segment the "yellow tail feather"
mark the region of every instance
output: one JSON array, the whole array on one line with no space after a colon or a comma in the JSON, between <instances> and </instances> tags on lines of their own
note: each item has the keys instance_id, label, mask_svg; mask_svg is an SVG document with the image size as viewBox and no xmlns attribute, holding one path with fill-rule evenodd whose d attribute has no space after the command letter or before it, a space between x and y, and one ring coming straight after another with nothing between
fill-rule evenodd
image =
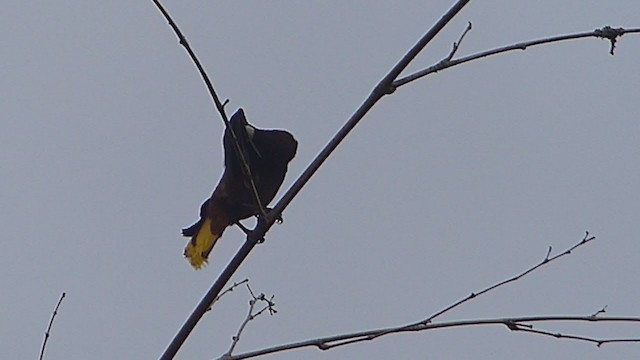
<instances>
[{"instance_id":1,"label":"yellow tail feather","mask_svg":"<svg viewBox=\"0 0 640 360\"><path fill-rule=\"evenodd\" d=\"M194 268L197 270L206 265L208 256L216 242L220 236L212 233L211 228L211 219L207 218L197 233L186 246L184 254Z\"/></svg>"}]
</instances>

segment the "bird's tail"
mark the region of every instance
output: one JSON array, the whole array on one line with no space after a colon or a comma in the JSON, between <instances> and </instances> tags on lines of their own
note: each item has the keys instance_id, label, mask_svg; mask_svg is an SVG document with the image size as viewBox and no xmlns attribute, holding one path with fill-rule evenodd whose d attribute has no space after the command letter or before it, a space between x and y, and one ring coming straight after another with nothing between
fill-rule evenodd
<instances>
[{"instance_id":1,"label":"bird's tail","mask_svg":"<svg viewBox=\"0 0 640 360\"><path fill-rule=\"evenodd\" d=\"M184 250L184 254L194 268L197 270L206 265L208 260L207 258L216 242L220 237L221 234L214 234L211 229L211 218L206 218L200 227L195 232Z\"/></svg>"}]
</instances>

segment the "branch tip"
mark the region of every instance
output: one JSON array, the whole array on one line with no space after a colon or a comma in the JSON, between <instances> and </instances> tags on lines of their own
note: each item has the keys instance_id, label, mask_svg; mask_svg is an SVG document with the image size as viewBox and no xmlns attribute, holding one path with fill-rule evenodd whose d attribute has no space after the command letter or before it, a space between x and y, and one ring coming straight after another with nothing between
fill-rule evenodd
<instances>
[{"instance_id":1,"label":"branch tip","mask_svg":"<svg viewBox=\"0 0 640 360\"><path fill-rule=\"evenodd\" d=\"M440 62L442 62L444 66L445 65L449 62L450 62L453 57L459 48L463 40L466 35L472 28L472 24L469 20L468 24L465 29L462 33L457 42L454 42L453 45L452 49L448 56Z\"/></svg>"},{"instance_id":2,"label":"branch tip","mask_svg":"<svg viewBox=\"0 0 640 360\"><path fill-rule=\"evenodd\" d=\"M44 356L44 352L47 344L47 342L50 336L50 333L53 322L58 312L60 306L62 302L66 295L66 292L63 292L60 297L55 307L51 317L46 332L45 330L45 334L40 354L39 359L42 360Z\"/></svg>"},{"instance_id":3,"label":"branch tip","mask_svg":"<svg viewBox=\"0 0 640 360\"><path fill-rule=\"evenodd\" d=\"M274 295L271 295L269 300L263 292L256 296L247 282L246 287L251 296L249 303L249 308L248 312L235 335L232 338L232 342L227 352L220 357L222 359L233 358L232 353L239 342L242 334L249 322L254 320L268 310L272 316L277 312L274 307L276 305L273 302ZM264 302L267 304L259 310L255 311L258 302Z\"/></svg>"},{"instance_id":4,"label":"branch tip","mask_svg":"<svg viewBox=\"0 0 640 360\"><path fill-rule=\"evenodd\" d=\"M606 313L606 309L608 305L605 305L603 308L597 311L590 316L590 317L594 319L591 320L595 320L597 316L603 313Z\"/></svg>"},{"instance_id":5,"label":"branch tip","mask_svg":"<svg viewBox=\"0 0 640 360\"><path fill-rule=\"evenodd\" d=\"M585 242L591 241L596 239L596 236L590 236L590 235L589 231L585 231L585 236L583 238L582 243L587 243Z\"/></svg>"},{"instance_id":6,"label":"branch tip","mask_svg":"<svg viewBox=\"0 0 640 360\"><path fill-rule=\"evenodd\" d=\"M640 33L640 28L625 29L623 28L613 28L606 26L603 28L592 31L562 35L521 42L484 51L463 57L459 57L455 59L446 57L438 63L394 81L394 84L398 87L402 86L426 76L448 68L483 58L515 50L525 50L531 47L545 44L577 39L598 37L608 39L612 42L612 47L610 52L612 55L616 38L628 33Z\"/></svg>"},{"instance_id":7,"label":"branch tip","mask_svg":"<svg viewBox=\"0 0 640 360\"><path fill-rule=\"evenodd\" d=\"M552 246L549 246L548 249L545 259L545 261L548 261L550 257L552 250Z\"/></svg>"}]
</instances>

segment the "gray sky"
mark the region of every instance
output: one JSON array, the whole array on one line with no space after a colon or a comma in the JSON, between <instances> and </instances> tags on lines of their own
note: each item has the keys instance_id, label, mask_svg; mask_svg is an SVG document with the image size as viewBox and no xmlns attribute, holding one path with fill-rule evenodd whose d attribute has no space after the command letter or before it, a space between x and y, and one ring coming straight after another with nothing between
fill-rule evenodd
<instances>
[{"instance_id":1,"label":"gray sky","mask_svg":"<svg viewBox=\"0 0 640 360\"><path fill-rule=\"evenodd\" d=\"M550 244L558 251L575 244L587 229L599 238L569 257L445 315L442 320L528 315L590 314L608 304L607 315L640 315L638 300L640 205L639 36L625 35L612 58L607 41L593 39L546 46L508 54L450 69L406 86L377 105L284 212L285 224L273 227L265 244L258 246L233 279L249 278L254 291L275 294L278 314L251 322L238 347L239 352L325 335L403 324L425 317L472 292L506 278L541 260ZM0 16L3 55L0 59L0 211L2 271L0 275L0 359L37 358L48 319L62 290L67 292L48 344L46 359L156 359L244 239L239 230L230 228L212 252L209 266L196 273L184 258L180 229L196 220L201 202L208 197L222 172L222 124L193 65L151 1L5 1ZM241 106L254 126L291 130L300 144L281 193L287 188L396 61L454 2L440 1L259 2L166 1L166 5L198 53L222 98L230 98L229 113ZM538 1L477 1L468 6L410 67L417 70L444 57L469 20L475 25L460 49L461 55L524 40L609 26L640 27L640 2L632 0ZM640 345L596 346L513 333L500 326L398 335L326 352L310 349L277 355L278 359L413 358L539 359L544 358L616 359L638 357ZM224 353L247 310L248 294L243 288L225 297L199 324L176 358L209 359ZM606 337L638 335L638 327L564 324L544 329Z\"/></svg>"}]
</instances>

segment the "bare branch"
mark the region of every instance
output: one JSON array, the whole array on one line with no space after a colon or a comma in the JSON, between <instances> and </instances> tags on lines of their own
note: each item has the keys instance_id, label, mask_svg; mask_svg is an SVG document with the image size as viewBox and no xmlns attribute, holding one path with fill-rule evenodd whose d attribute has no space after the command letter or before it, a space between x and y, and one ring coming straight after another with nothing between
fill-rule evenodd
<instances>
[{"instance_id":1,"label":"bare branch","mask_svg":"<svg viewBox=\"0 0 640 360\"><path fill-rule=\"evenodd\" d=\"M517 275L483 289L478 292L474 292L428 317L420 321L400 327L400 329L405 328L410 328L431 323L434 319L456 308L469 301L487 293L495 289L516 281L538 269L545 265L549 264L553 261L570 254L574 250L583 245L591 241L595 240L595 236L590 236L589 232L586 230L584 237L576 244L566 250L551 257L550 256L552 249L551 245L548 249L546 256L538 263L534 265ZM375 336L377 337L385 335L388 333L381 333ZM392 329L389 333L394 333L396 329Z\"/></svg>"},{"instance_id":2,"label":"bare branch","mask_svg":"<svg viewBox=\"0 0 640 360\"><path fill-rule=\"evenodd\" d=\"M246 278L240 282L236 282L216 297L207 310L208 311L210 311L215 303L220 300L220 298L226 294L231 292L237 287L241 285L241 284L248 283L249 280Z\"/></svg>"},{"instance_id":3,"label":"bare branch","mask_svg":"<svg viewBox=\"0 0 640 360\"><path fill-rule=\"evenodd\" d=\"M260 215L266 217L266 212L260 198L248 163L244 153L241 148L236 134L230 125L229 121L224 108L229 101L227 98L223 104L220 100L207 74L195 53L190 46L186 38L170 15L158 0L152 0L163 15L175 33L179 40L180 45L184 47L198 70L205 83L213 101L223 121L226 128L230 133L232 137L236 153L238 154L244 174L249 180L256 204L260 212Z\"/></svg>"},{"instance_id":4,"label":"bare branch","mask_svg":"<svg viewBox=\"0 0 640 360\"><path fill-rule=\"evenodd\" d=\"M610 53L612 56L617 38L627 33L640 33L640 28L626 29L620 28L614 29L608 26L606 26L601 29L597 29L593 31L550 37L513 44L485 51L457 59L453 59L449 56L432 66L417 72L394 81L393 85L397 88L428 75L455 66L472 61L498 54L515 50L525 50L530 47L545 44L591 37L608 39L611 43Z\"/></svg>"},{"instance_id":5,"label":"bare branch","mask_svg":"<svg viewBox=\"0 0 640 360\"><path fill-rule=\"evenodd\" d=\"M472 23L468 21L468 24L458 40L458 41L453 43L452 51L450 53L447 57L447 60L450 61L453 57L457 51L467 33L471 30L472 30Z\"/></svg>"},{"instance_id":6,"label":"bare branch","mask_svg":"<svg viewBox=\"0 0 640 360\"><path fill-rule=\"evenodd\" d=\"M248 323L256 318L262 314L266 311L269 310L270 315L273 315L278 312L274 309L275 303L272 301L274 297L273 294L268 300L264 293L260 293L257 297L253 292L249 284L245 284L248 290L252 297L252 298L249 302L249 310L247 315L241 324L236 334L232 338L232 342L230 347L226 353L219 358L222 359L228 359L232 357L232 353L238 343L240 339L241 335L245 329ZM254 313L255 307L258 302L263 302L266 304L259 310Z\"/></svg>"},{"instance_id":7,"label":"bare branch","mask_svg":"<svg viewBox=\"0 0 640 360\"><path fill-rule=\"evenodd\" d=\"M640 338L616 338L606 339L590 337L578 335L569 334L565 334L558 332L550 332L550 331L534 329L533 326L526 326L515 322L511 326L507 325L511 331L519 331L527 333L552 337L558 339L563 339L580 341L592 343L599 347L604 344L617 343L640 342Z\"/></svg>"},{"instance_id":8,"label":"bare branch","mask_svg":"<svg viewBox=\"0 0 640 360\"><path fill-rule=\"evenodd\" d=\"M269 214L268 221L261 226L260 225L255 229L264 235L273 224L275 220L285 209L320 167L353 129L381 98L394 92L396 88L394 82L399 75L424 48L448 23L452 19L471 1L469 0L458 0L401 59L385 76L375 87L366 99L349 119L296 180L278 202Z\"/></svg>"},{"instance_id":9,"label":"bare branch","mask_svg":"<svg viewBox=\"0 0 640 360\"><path fill-rule=\"evenodd\" d=\"M597 311L591 315L591 316L595 318L596 317L601 314L606 313L606 310L607 306L606 304L603 308Z\"/></svg>"},{"instance_id":10,"label":"bare branch","mask_svg":"<svg viewBox=\"0 0 640 360\"><path fill-rule=\"evenodd\" d=\"M538 330L533 330L533 325L527 323L548 322L583 322L635 323L640 324L640 317L600 317L594 318L590 316L536 316L530 317L496 318L455 321L417 325L412 327L396 328L394 333L415 332L448 328L453 328L475 326L502 325L513 331L519 331L547 335ZM314 339L272 347L236 355L226 358L230 360L237 360L251 358L283 351L311 347L315 347L321 350L326 350L360 341L365 341L377 338L380 334L389 332L388 328L332 336ZM597 343L598 346L608 343L633 342L640 342L640 338L597 339L573 335L565 335L557 333L549 333L549 335L558 338L587 341Z\"/></svg>"},{"instance_id":11,"label":"bare branch","mask_svg":"<svg viewBox=\"0 0 640 360\"><path fill-rule=\"evenodd\" d=\"M50 332L52 325L62 301L65 298L66 294L64 291L61 295L53 312L48 325L43 342L39 358L41 360L43 359L46 346L48 339L50 336Z\"/></svg>"},{"instance_id":12,"label":"bare branch","mask_svg":"<svg viewBox=\"0 0 640 360\"><path fill-rule=\"evenodd\" d=\"M233 359L241 359L296 348L310 346L315 346L322 350L327 350L331 348L364 341L370 341L382 336L404 332L425 330L434 328L430 325L434 319L469 301L489 292L512 282L514 282L531 273L545 265L568 255L574 250L596 239L586 230L584 237L577 243L564 251L553 256L551 256L552 247L549 248L544 258L538 263L532 266L520 273L505 280L485 288L477 292L473 292L469 295L422 320L405 325L376 330L370 330L330 337L279 346L240 355L236 355ZM509 322L502 322L508 326L518 326L522 327L521 320ZM595 319L600 320L594 314L587 317L593 320ZM447 323L442 323L438 324L432 324L438 328ZM536 318L526 318L529 319L538 319ZM243 355L251 355L246 357Z\"/></svg>"},{"instance_id":13,"label":"bare branch","mask_svg":"<svg viewBox=\"0 0 640 360\"><path fill-rule=\"evenodd\" d=\"M160 358L162 360L168 360L173 358L197 323L202 317L221 290L254 247L265 235L293 199L348 134L383 96L393 93L394 89L393 82L398 76L422 50L471 0L458 0L402 58L379 83L351 117L299 177L267 215L259 218L255 229L247 237L245 242L222 272L183 325ZM177 33L175 24L157 0L153 0Z\"/></svg>"}]
</instances>

